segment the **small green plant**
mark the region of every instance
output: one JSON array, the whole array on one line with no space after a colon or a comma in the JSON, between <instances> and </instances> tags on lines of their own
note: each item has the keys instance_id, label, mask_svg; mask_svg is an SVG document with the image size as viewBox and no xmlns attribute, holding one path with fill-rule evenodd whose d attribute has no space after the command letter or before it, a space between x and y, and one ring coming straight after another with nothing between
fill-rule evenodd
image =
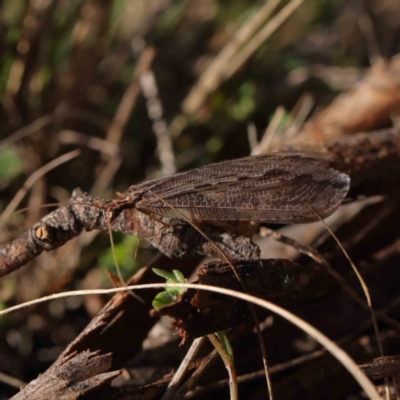
<instances>
[{"instance_id":1,"label":"small green plant","mask_svg":"<svg viewBox=\"0 0 400 400\"><path fill-rule=\"evenodd\" d=\"M207 336L218 352L224 363L229 375L229 382L231 398L235 400L238 399L238 390L236 372L234 362L233 350L229 342L227 335L223 332L217 332ZM174 303L177 299L179 295L183 293L186 289L184 288L166 288L164 291L156 295L152 303L153 307L157 310ZM166 279L166 283L186 283L187 281L183 274L178 270L173 270L171 273L163 270L154 268L153 272Z\"/></svg>"},{"instance_id":2,"label":"small green plant","mask_svg":"<svg viewBox=\"0 0 400 400\"><path fill-rule=\"evenodd\" d=\"M166 288L166 290L156 295L152 303L153 307L158 310L175 302L180 294L184 293L187 290L184 288ZM178 270L173 270L172 272L168 272L160 269L154 268L153 271L156 274L166 279L166 283L186 283L187 281L183 274Z\"/></svg>"}]
</instances>

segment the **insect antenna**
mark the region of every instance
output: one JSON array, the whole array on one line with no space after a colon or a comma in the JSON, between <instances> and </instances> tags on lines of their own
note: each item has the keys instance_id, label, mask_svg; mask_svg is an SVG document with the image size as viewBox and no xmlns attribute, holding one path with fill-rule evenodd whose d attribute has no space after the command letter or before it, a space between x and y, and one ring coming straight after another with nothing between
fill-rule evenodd
<instances>
[{"instance_id":1,"label":"insect antenna","mask_svg":"<svg viewBox=\"0 0 400 400\"><path fill-rule=\"evenodd\" d=\"M121 271L117 258L115 249L115 245L112 232L111 223L112 212L108 211L110 210L105 210L106 213L107 223L110 242L113 258L119 279L123 287L127 287L128 286L123 277ZM144 304L145 303L144 299L135 293L131 290L129 290L129 293L135 298L139 301ZM136 259L137 252L139 246L137 246L135 252L134 258Z\"/></svg>"},{"instance_id":2,"label":"insect antenna","mask_svg":"<svg viewBox=\"0 0 400 400\"><path fill-rule=\"evenodd\" d=\"M134 261L136 261L138 255L138 251L141 243L142 235L142 229L140 224L138 224L137 241L137 243L134 254Z\"/></svg>"}]
</instances>

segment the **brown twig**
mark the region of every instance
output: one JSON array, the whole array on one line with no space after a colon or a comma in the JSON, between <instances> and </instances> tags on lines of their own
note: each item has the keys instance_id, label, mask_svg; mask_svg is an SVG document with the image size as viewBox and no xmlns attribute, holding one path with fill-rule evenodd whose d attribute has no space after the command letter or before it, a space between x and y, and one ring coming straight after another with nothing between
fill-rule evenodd
<instances>
[{"instance_id":1,"label":"brown twig","mask_svg":"<svg viewBox=\"0 0 400 400\"><path fill-rule=\"evenodd\" d=\"M68 206L62 207L45 216L28 231L0 250L0 276L3 276L20 267L37 256L42 252L52 250L61 246L74 237L78 236L84 229L90 231L94 229L108 231L108 219L101 209L108 201L86 195L79 190L75 190ZM202 235L189 225L181 221L164 218L158 221L142 213L134 212L128 209L122 211L112 222L112 230L127 234L136 235L139 229L142 237L148 240L157 248L169 256L174 257L186 257L192 255L218 255L212 244L207 241ZM210 237L233 259L244 257L253 258L258 255L258 248L248 239L214 231L209 233Z\"/></svg>"}]
</instances>

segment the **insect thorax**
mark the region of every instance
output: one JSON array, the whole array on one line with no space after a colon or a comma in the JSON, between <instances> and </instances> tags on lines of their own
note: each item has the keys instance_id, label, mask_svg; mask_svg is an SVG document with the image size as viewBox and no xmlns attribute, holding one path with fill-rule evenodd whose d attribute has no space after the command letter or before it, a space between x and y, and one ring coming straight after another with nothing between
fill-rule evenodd
<instances>
[{"instance_id":1,"label":"insect thorax","mask_svg":"<svg viewBox=\"0 0 400 400\"><path fill-rule=\"evenodd\" d=\"M138 186L131 186L128 190L128 195L125 197L129 197L129 200L131 204L131 207L135 208L136 204L142 199L144 192L145 191Z\"/></svg>"}]
</instances>

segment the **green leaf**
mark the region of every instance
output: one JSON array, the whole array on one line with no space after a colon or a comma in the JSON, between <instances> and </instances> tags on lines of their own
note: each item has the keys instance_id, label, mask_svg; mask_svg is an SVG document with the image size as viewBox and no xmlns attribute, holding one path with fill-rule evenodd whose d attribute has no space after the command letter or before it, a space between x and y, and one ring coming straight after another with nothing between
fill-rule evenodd
<instances>
[{"instance_id":1,"label":"green leaf","mask_svg":"<svg viewBox=\"0 0 400 400\"><path fill-rule=\"evenodd\" d=\"M153 307L157 310L168 305L172 304L177 301L178 296L187 290L184 288L178 288L168 287L162 292L156 295L152 303ZM174 270L171 272L155 268L153 268L153 272L159 276L165 279L167 284L180 283L186 283L187 281L183 274L178 270Z\"/></svg>"},{"instance_id":2,"label":"green leaf","mask_svg":"<svg viewBox=\"0 0 400 400\"><path fill-rule=\"evenodd\" d=\"M183 274L178 270L173 270L173 273L176 279L176 282L174 283L186 283L187 281ZM183 288L177 288L179 290Z\"/></svg>"},{"instance_id":3,"label":"green leaf","mask_svg":"<svg viewBox=\"0 0 400 400\"><path fill-rule=\"evenodd\" d=\"M167 280L166 281L166 283L170 284L177 283L186 283L187 281L183 274L178 270L173 270L172 273L164 270L153 268L153 272ZM180 293L182 293L187 289L183 288L166 288L165 291L170 291Z\"/></svg>"},{"instance_id":4,"label":"green leaf","mask_svg":"<svg viewBox=\"0 0 400 400\"><path fill-rule=\"evenodd\" d=\"M167 281L169 280L172 282L174 282L175 276L173 273L160 269L154 268L152 269L155 274L167 280Z\"/></svg>"},{"instance_id":5,"label":"green leaf","mask_svg":"<svg viewBox=\"0 0 400 400\"><path fill-rule=\"evenodd\" d=\"M159 293L155 296L155 297L152 303L153 307L157 310L174 303L177 299L177 295L171 292L164 291Z\"/></svg>"}]
</instances>

